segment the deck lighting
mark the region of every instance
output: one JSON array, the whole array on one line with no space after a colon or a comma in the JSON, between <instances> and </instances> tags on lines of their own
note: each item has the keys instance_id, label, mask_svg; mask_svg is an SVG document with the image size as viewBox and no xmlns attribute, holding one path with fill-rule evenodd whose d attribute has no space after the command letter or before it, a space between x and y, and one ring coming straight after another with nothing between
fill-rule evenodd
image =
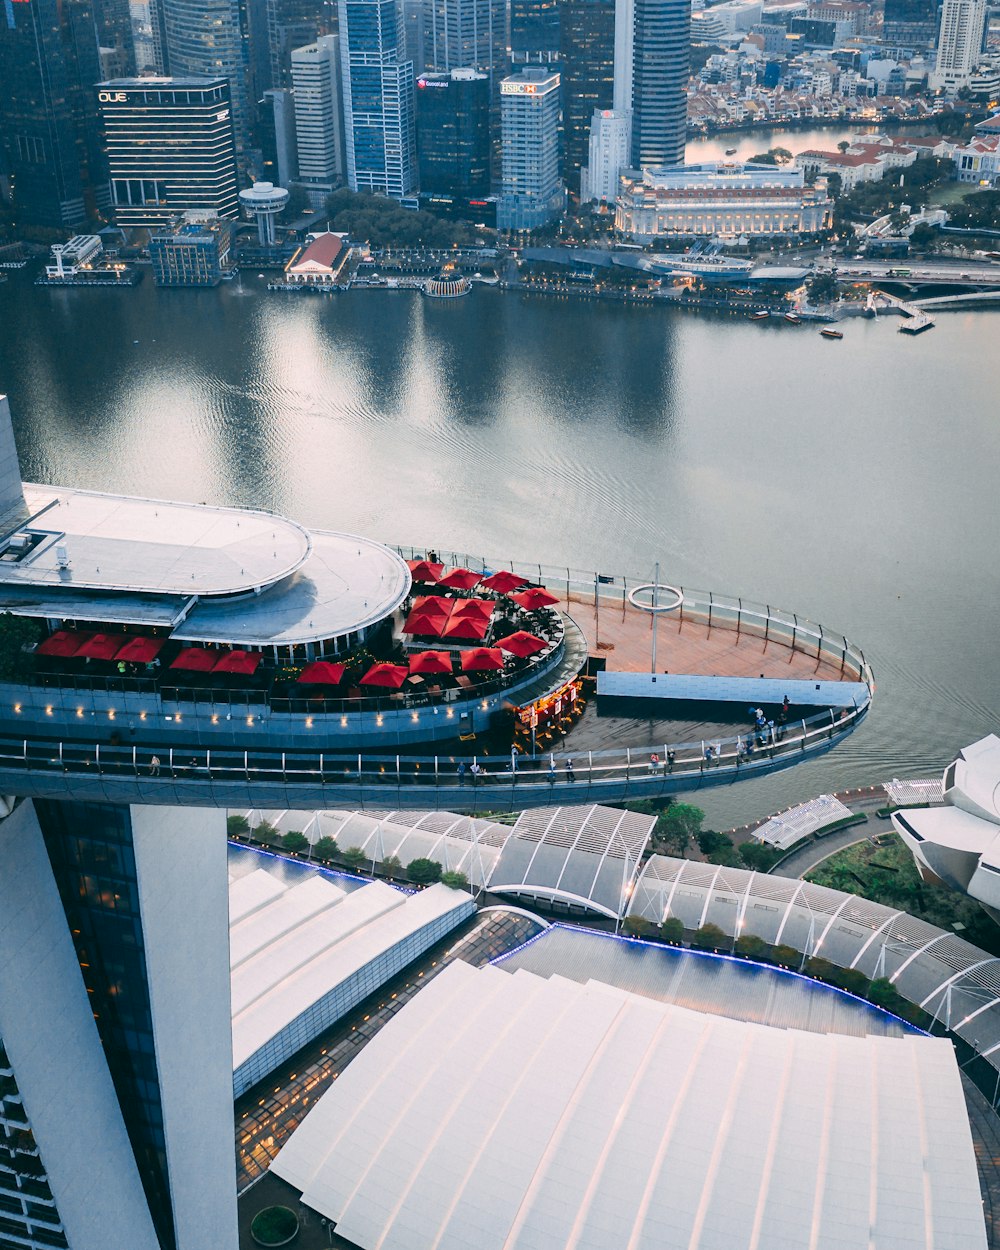
<instances>
[{"instance_id":1,"label":"deck lighting","mask_svg":"<svg viewBox=\"0 0 1000 1250\"><path fill-rule=\"evenodd\" d=\"M53 713L53 709L52 705L48 705L45 710L46 711L46 715L51 716Z\"/></svg>"},{"instance_id":2,"label":"deck lighting","mask_svg":"<svg viewBox=\"0 0 1000 1250\"><path fill-rule=\"evenodd\" d=\"M83 707L78 707L76 710L76 714L78 718L82 718L84 715L84 711Z\"/></svg>"},{"instance_id":3,"label":"deck lighting","mask_svg":"<svg viewBox=\"0 0 1000 1250\"><path fill-rule=\"evenodd\" d=\"M341 716L341 727L347 728L348 721L346 716Z\"/></svg>"},{"instance_id":4,"label":"deck lighting","mask_svg":"<svg viewBox=\"0 0 1000 1250\"><path fill-rule=\"evenodd\" d=\"M382 726L383 722L383 717L381 713L378 713L376 717L376 722L377 726Z\"/></svg>"},{"instance_id":5,"label":"deck lighting","mask_svg":"<svg viewBox=\"0 0 1000 1250\"><path fill-rule=\"evenodd\" d=\"M147 714L145 711L141 711L139 717L140 721L145 721L147 718Z\"/></svg>"},{"instance_id":6,"label":"deck lighting","mask_svg":"<svg viewBox=\"0 0 1000 1250\"><path fill-rule=\"evenodd\" d=\"M116 714L114 709L108 709L108 716L110 720L114 720Z\"/></svg>"},{"instance_id":7,"label":"deck lighting","mask_svg":"<svg viewBox=\"0 0 1000 1250\"><path fill-rule=\"evenodd\" d=\"M22 706L19 702L14 705L14 712L20 714L22 710Z\"/></svg>"},{"instance_id":8,"label":"deck lighting","mask_svg":"<svg viewBox=\"0 0 1000 1250\"><path fill-rule=\"evenodd\" d=\"M252 726L254 722L254 718L252 715L248 715L246 719L247 726Z\"/></svg>"},{"instance_id":9,"label":"deck lighting","mask_svg":"<svg viewBox=\"0 0 1000 1250\"><path fill-rule=\"evenodd\" d=\"M211 717L211 723L214 725L218 724L219 718L217 714L213 714Z\"/></svg>"},{"instance_id":10,"label":"deck lighting","mask_svg":"<svg viewBox=\"0 0 1000 1250\"><path fill-rule=\"evenodd\" d=\"M419 714L414 710L411 714L411 719L413 723L417 723L419 719Z\"/></svg>"},{"instance_id":11,"label":"deck lighting","mask_svg":"<svg viewBox=\"0 0 1000 1250\"><path fill-rule=\"evenodd\" d=\"M305 723L306 727L310 729L313 727L313 717L306 717Z\"/></svg>"}]
</instances>

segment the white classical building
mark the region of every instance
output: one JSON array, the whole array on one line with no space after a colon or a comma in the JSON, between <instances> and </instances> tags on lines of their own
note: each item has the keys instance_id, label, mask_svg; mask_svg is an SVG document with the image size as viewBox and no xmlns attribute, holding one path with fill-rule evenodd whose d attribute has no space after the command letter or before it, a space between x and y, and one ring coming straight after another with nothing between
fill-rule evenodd
<instances>
[{"instance_id":1,"label":"white classical building","mask_svg":"<svg viewBox=\"0 0 1000 1250\"><path fill-rule=\"evenodd\" d=\"M743 235L756 236L815 233L828 227L832 208L824 179L807 187L802 170L758 165L724 164L707 164L675 168L649 168L640 175L631 171L621 176L615 223L620 234L645 242L663 236Z\"/></svg>"}]
</instances>

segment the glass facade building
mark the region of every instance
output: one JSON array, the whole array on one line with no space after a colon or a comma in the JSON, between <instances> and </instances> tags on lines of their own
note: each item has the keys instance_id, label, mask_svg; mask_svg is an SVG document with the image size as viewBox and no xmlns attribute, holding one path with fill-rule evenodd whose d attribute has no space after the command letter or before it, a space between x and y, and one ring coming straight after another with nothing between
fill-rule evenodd
<instances>
[{"instance_id":1,"label":"glass facade building","mask_svg":"<svg viewBox=\"0 0 1000 1250\"><path fill-rule=\"evenodd\" d=\"M502 0L427 0L425 43L425 56L427 68L434 71L448 71L459 68L471 68L488 75L492 92L499 80L507 71L506 7Z\"/></svg>"},{"instance_id":2,"label":"glass facade building","mask_svg":"<svg viewBox=\"0 0 1000 1250\"><path fill-rule=\"evenodd\" d=\"M636 168L682 165L684 160L687 119L687 87L690 63L690 5L684 0L634 0L634 17L632 83L632 165Z\"/></svg>"},{"instance_id":3,"label":"glass facade building","mask_svg":"<svg viewBox=\"0 0 1000 1250\"><path fill-rule=\"evenodd\" d=\"M565 207L565 189L559 174L560 74L537 67L525 67L522 71L503 80L500 85L502 121L502 181L497 220L498 230L528 231L540 228L560 215Z\"/></svg>"},{"instance_id":4,"label":"glass facade building","mask_svg":"<svg viewBox=\"0 0 1000 1250\"><path fill-rule=\"evenodd\" d=\"M101 76L96 23L91 0L8 0L0 10L0 142L15 226L77 227L108 204L108 181L91 89Z\"/></svg>"},{"instance_id":5,"label":"glass facade building","mask_svg":"<svg viewBox=\"0 0 1000 1250\"><path fill-rule=\"evenodd\" d=\"M487 197L490 187L490 100L488 76L471 70L455 70L450 73L426 74L417 79L416 90L417 147L419 158L420 186L422 192L460 197Z\"/></svg>"},{"instance_id":6,"label":"glass facade building","mask_svg":"<svg viewBox=\"0 0 1000 1250\"><path fill-rule=\"evenodd\" d=\"M202 210L230 219L238 216L235 149L228 81L221 79L144 78L111 80L97 85L96 106L100 113L111 181L113 213L119 226L163 226L185 211Z\"/></svg>"},{"instance_id":7,"label":"glass facade building","mask_svg":"<svg viewBox=\"0 0 1000 1250\"><path fill-rule=\"evenodd\" d=\"M232 228L228 222L213 220L201 223L184 222L171 229L151 234L149 247L154 279L157 286L217 286L231 267Z\"/></svg>"},{"instance_id":8,"label":"glass facade building","mask_svg":"<svg viewBox=\"0 0 1000 1250\"><path fill-rule=\"evenodd\" d=\"M341 0L339 10L347 179L352 190L379 192L400 199L416 190L417 176L415 137L413 64L400 59L404 51L400 8L394 0Z\"/></svg>"},{"instance_id":9,"label":"glass facade building","mask_svg":"<svg viewBox=\"0 0 1000 1250\"><path fill-rule=\"evenodd\" d=\"M511 59L514 66L526 63L547 63L558 61L560 45L560 7L557 0L511 0L510 13L510 37Z\"/></svg>"},{"instance_id":10,"label":"glass facade building","mask_svg":"<svg viewBox=\"0 0 1000 1250\"><path fill-rule=\"evenodd\" d=\"M579 181L581 168L587 163L591 122L594 110L611 109L614 96L615 26L615 0L560 0L560 72L562 87L563 132L562 177L573 192L580 191Z\"/></svg>"},{"instance_id":11,"label":"glass facade building","mask_svg":"<svg viewBox=\"0 0 1000 1250\"><path fill-rule=\"evenodd\" d=\"M885 0L883 27L883 40L889 45L919 48L932 46L936 39L939 25L940 5L937 0Z\"/></svg>"}]
</instances>

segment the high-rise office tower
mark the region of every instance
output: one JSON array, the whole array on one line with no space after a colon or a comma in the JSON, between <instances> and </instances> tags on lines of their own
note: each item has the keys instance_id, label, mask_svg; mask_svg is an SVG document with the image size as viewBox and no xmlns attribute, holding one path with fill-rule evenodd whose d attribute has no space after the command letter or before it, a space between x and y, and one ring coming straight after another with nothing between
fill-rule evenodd
<instances>
[{"instance_id":1,"label":"high-rise office tower","mask_svg":"<svg viewBox=\"0 0 1000 1250\"><path fill-rule=\"evenodd\" d=\"M687 0L634 0L632 80L632 165L637 168L682 164L684 160L687 119L686 93L689 75L690 5Z\"/></svg>"},{"instance_id":2,"label":"high-rise office tower","mask_svg":"<svg viewBox=\"0 0 1000 1250\"><path fill-rule=\"evenodd\" d=\"M260 130L262 137L262 168L266 178L277 185L288 187L298 176L294 93L289 89L273 89L264 93L260 106L261 113Z\"/></svg>"},{"instance_id":3,"label":"high-rise office tower","mask_svg":"<svg viewBox=\"0 0 1000 1250\"><path fill-rule=\"evenodd\" d=\"M9 0L0 16L0 139L16 226L77 227L108 203L108 185L92 89L101 76L97 33L91 0Z\"/></svg>"},{"instance_id":4,"label":"high-rise office tower","mask_svg":"<svg viewBox=\"0 0 1000 1250\"><path fill-rule=\"evenodd\" d=\"M264 88L289 88L291 84L291 55L294 49L302 47L315 41L321 30L321 0L265 0L269 62L268 75Z\"/></svg>"},{"instance_id":5,"label":"high-rise office tower","mask_svg":"<svg viewBox=\"0 0 1000 1250\"><path fill-rule=\"evenodd\" d=\"M520 231L538 229L559 216L565 207L565 188L559 176L560 77L558 73L541 67L525 66L520 72L504 79L500 84L502 133L502 181L497 220L498 229Z\"/></svg>"},{"instance_id":6,"label":"high-rise office tower","mask_svg":"<svg viewBox=\"0 0 1000 1250\"><path fill-rule=\"evenodd\" d=\"M403 48L400 7L395 0L339 0L339 13L347 179L351 189L380 192L399 199L413 192L417 184L414 114L414 84L412 63L401 59Z\"/></svg>"},{"instance_id":7,"label":"high-rise office tower","mask_svg":"<svg viewBox=\"0 0 1000 1250\"><path fill-rule=\"evenodd\" d=\"M344 169L340 44L339 35L328 35L292 52L291 61L298 173L296 185L305 189L313 206L319 209L328 195L343 182Z\"/></svg>"},{"instance_id":8,"label":"high-rise office tower","mask_svg":"<svg viewBox=\"0 0 1000 1250\"><path fill-rule=\"evenodd\" d=\"M615 35L613 107L615 111L631 113L634 46L634 0L615 0Z\"/></svg>"},{"instance_id":9,"label":"high-rise office tower","mask_svg":"<svg viewBox=\"0 0 1000 1250\"><path fill-rule=\"evenodd\" d=\"M549 64L558 62L560 38L559 31L560 21L558 0L511 0L510 11L510 48L512 65L515 69L524 63Z\"/></svg>"},{"instance_id":10,"label":"high-rise office tower","mask_svg":"<svg viewBox=\"0 0 1000 1250\"><path fill-rule=\"evenodd\" d=\"M249 163L252 144L251 90L247 7L243 0L156 0L162 12L164 36L166 42L165 57L171 76L178 77L211 78L223 77L228 80L238 167L242 169Z\"/></svg>"},{"instance_id":11,"label":"high-rise office tower","mask_svg":"<svg viewBox=\"0 0 1000 1250\"><path fill-rule=\"evenodd\" d=\"M100 114L111 179L113 212L119 226L155 226L167 224L184 211L207 210L226 218L238 217L237 184L232 117L227 79L149 78L111 80L97 85L95 102Z\"/></svg>"},{"instance_id":12,"label":"high-rise office tower","mask_svg":"<svg viewBox=\"0 0 1000 1250\"><path fill-rule=\"evenodd\" d=\"M427 5L425 0L403 0L404 44L404 58L413 64L415 76L423 73L427 67L425 47Z\"/></svg>"},{"instance_id":13,"label":"high-rise office tower","mask_svg":"<svg viewBox=\"0 0 1000 1250\"><path fill-rule=\"evenodd\" d=\"M237 1243L232 1117L232 1058L227 920L227 874L224 812L87 803L7 800L0 824L0 951L0 1246L81 1250L233 1250Z\"/></svg>"},{"instance_id":14,"label":"high-rise office tower","mask_svg":"<svg viewBox=\"0 0 1000 1250\"><path fill-rule=\"evenodd\" d=\"M937 37L940 7L939 0L885 0L882 40L890 46L921 48L933 45Z\"/></svg>"},{"instance_id":15,"label":"high-rise office tower","mask_svg":"<svg viewBox=\"0 0 1000 1250\"><path fill-rule=\"evenodd\" d=\"M931 86L944 89L948 94L954 94L969 83L982 57L984 31L989 10L986 0L945 0L942 4L935 71L931 77Z\"/></svg>"},{"instance_id":16,"label":"high-rise office tower","mask_svg":"<svg viewBox=\"0 0 1000 1250\"><path fill-rule=\"evenodd\" d=\"M491 104L488 76L469 69L457 69L447 73L421 75L416 81L416 115L420 184L421 192L467 198L483 198L490 193L490 118Z\"/></svg>"},{"instance_id":17,"label":"high-rise office tower","mask_svg":"<svg viewBox=\"0 0 1000 1250\"><path fill-rule=\"evenodd\" d=\"M425 58L428 70L443 72L458 68L471 68L488 75L492 93L507 70L506 7L502 0L426 0Z\"/></svg>"},{"instance_id":18,"label":"high-rise office tower","mask_svg":"<svg viewBox=\"0 0 1000 1250\"><path fill-rule=\"evenodd\" d=\"M562 85L563 134L562 165L563 180L572 192L578 192L580 169L587 163L591 121L595 110L606 110L612 108L614 91L615 35L616 16L614 0L560 0L560 48L559 69Z\"/></svg>"},{"instance_id":19,"label":"high-rise office tower","mask_svg":"<svg viewBox=\"0 0 1000 1250\"><path fill-rule=\"evenodd\" d=\"M136 71L136 63L132 24L132 16L128 0L94 0L94 11L100 48L113 49L121 66L123 75L133 75Z\"/></svg>"}]
</instances>

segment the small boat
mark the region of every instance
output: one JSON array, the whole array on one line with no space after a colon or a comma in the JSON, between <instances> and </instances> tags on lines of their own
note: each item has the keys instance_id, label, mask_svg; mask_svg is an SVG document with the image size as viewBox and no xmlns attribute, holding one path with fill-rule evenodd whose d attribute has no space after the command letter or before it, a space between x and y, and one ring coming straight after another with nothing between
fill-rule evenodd
<instances>
[{"instance_id":1,"label":"small boat","mask_svg":"<svg viewBox=\"0 0 1000 1250\"><path fill-rule=\"evenodd\" d=\"M737 150L736 148L730 148L725 150L725 156L732 156L736 154Z\"/></svg>"},{"instance_id":2,"label":"small boat","mask_svg":"<svg viewBox=\"0 0 1000 1250\"><path fill-rule=\"evenodd\" d=\"M759 320L770 319L770 313L766 310L759 310L751 314L751 319Z\"/></svg>"},{"instance_id":3,"label":"small boat","mask_svg":"<svg viewBox=\"0 0 1000 1250\"><path fill-rule=\"evenodd\" d=\"M820 330L820 335L825 338L837 340L842 339L844 336L842 332L831 327L826 327Z\"/></svg>"},{"instance_id":4,"label":"small boat","mask_svg":"<svg viewBox=\"0 0 1000 1250\"><path fill-rule=\"evenodd\" d=\"M800 324L802 319L797 313L791 312L786 312L784 315L784 320L792 324Z\"/></svg>"}]
</instances>

